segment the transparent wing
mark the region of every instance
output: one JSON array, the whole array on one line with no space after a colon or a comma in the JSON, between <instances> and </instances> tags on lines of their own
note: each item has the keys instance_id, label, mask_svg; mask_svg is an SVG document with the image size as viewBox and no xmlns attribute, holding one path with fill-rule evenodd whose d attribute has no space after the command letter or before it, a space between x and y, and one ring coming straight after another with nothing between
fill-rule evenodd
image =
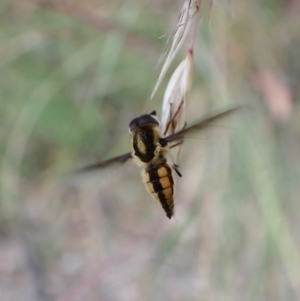
<instances>
[{"instance_id":1,"label":"transparent wing","mask_svg":"<svg viewBox=\"0 0 300 301\"><path fill-rule=\"evenodd\" d=\"M97 170L104 168L107 168L111 167L116 164L118 165L119 164L125 163L128 159L132 158L131 153L129 152L119 156L103 161L91 164L77 170L73 173L84 173Z\"/></svg>"},{"instance_id":2,"label":"transparent wing","mask_svg":"<svg viewBox=\"0 0 300 301\"><path fill-rule=\"evenodd\" d=\"M167 143L174 142L179 142L184 140L184 136L188 134L192 134L203 130L208 128L214 124L214 123L238 110L240 108L234 108L229 110L228 110L213 116L207 117L196 123L176 133L175 133L163 138Z\"/></svg>"},{"instance_id":3,"label":"transparent wing","mask_svg":"<svg viewBox=\"0 0 300 301\"><path fill-rule=\"evenodd\" d=\"M129 152L119 156L103 161L98 162L85 166L74 171L70 173L65 177L65 181L69 183L69 184L73 184L77 186L87 186L96 184L101 186L106 184L117 178L121 174L120 169L123 169L127 161L132 158L131 153Z\"/></svg>"}]
</instances>

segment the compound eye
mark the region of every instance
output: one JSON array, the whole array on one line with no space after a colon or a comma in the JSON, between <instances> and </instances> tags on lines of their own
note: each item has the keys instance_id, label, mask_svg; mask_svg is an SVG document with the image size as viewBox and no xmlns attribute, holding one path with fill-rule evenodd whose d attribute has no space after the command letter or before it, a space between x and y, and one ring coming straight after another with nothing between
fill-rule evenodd
<instances>
[{"instance_id":1,"label":"compound eye","mask_svg":"<svg viewBox=\"0 0 300 301\"><path fill-rule=\"evenodd\" d=\"M142 115L132 120L129 125L129 131L131 132L135 127L147 124L155 124L159 125L159 121L155 115L149 114L144 114L146 115Z\"/></svg>"}]
</instances>

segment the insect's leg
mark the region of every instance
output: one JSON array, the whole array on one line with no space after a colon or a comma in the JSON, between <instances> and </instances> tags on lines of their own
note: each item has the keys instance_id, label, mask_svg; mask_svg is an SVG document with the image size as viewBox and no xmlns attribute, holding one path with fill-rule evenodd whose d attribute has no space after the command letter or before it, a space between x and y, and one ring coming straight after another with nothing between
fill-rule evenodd
<instances>
[{"instance_id":1,"label":"insect's leg","mask_svg":"<svg viewBox=\"0 0 300 301\"><path fill-rule=\"evenodd\" d=\"M170 145L170 149L171 149L180 145L184 142L182 141L179 142L171 146ZM179 148L177 152L176 158L175 162L178 162L180 152L181 148Z\"/></svg>"},{"instance_id":2,"label":"insect's leg","mask_svg":"<svg viewBox=\"0 0 300 301\"><path fill-rule=\"evenodd\" d=\"M175 164L173 164L172 167L175 171L179 177L182 177L182 175L179 171L178 169L179 165Z\"/></svg>"},{"instance_id":3,"label":"insect's leg","mask_svg":"<svg viewBox=\"0 0 300 301\"><path fill-rule=\"evenodd\" d=\"M175 162L178 162L179 161L179 157L181 152L181 147L179 147L176 155L176 159ZM186 128L187 124L187 122L185 122L181 130L184 130ZM183 141L180 141L180 142L172 146L171 148L179 145L182 144Z\"/></svg>"},{"instance_id":4,"label":"insect's leg","mask_svg":"<svg viewBox=\"0 0 300 301\"><path fill-rule=\"evenodd\" d=\"M163 147L165 147L168 143L166 139L162 138L159 140L159 144ZM177 146L182 144L183 142L183 140L179 141L179 142L175 144L170 146L170 150L171 149Z\"/></svg>"},{"instance_id":5,"label":"insect's leg","mask_svg":"<svg viewBox=\"0 0 300 301\"><path fill-rule=\"evenodd\" d=\"M182 177L182 175L179 170L178 167L179 169L179 165L173 162L175 161L173 159L171 155L170 157L173 163L172 167L179 177ZM183 140L182 140L177 143L171 146L170 145L170 149L180 145L183 143ZM178 161L178 157L177 155L177 159Z\"/></svg>"},{"instance_id":6,"label":"insect's leg","mask_svg":"<svg viewBox=\"0 0 300 301\"><path fill-rule=\"evenodd\" d=\"M176 161L177 163L179 160L180 153L181 151L181 147L179 147L177 152Z\"/></svg>"},{"instance_id":7,"label":"insect's leg","mask_svg":"<svg viewBox=\"0 0 300 301\"><path fill-rule=\"evenodd\" d=\"M182 177L182 175L179 171L179 169L178 171L179 165L175 163L173 163L172 167L175 171L179 177ZM159 142L162 147L166 146L169 143L165 140L167 139L161 138ZM182 144L183 142L183 140L180 141L175 144L171 146L170 145L170 149ZM172 156L170 156L171 161L174 162ZM178 154L177 156L177 161L178 159Z\"/></svg>"},{"instance_id":8,"label":"insect's leg","mask_svg":"<svg viewBox=\"0 0 300 301\"><path fill-rule=\"evenodd\" d=\"M171 146L170 145L170 149L171 149L177 146L182 144L184 142L182 140L177 143Z\"/></svg>"},{"instance_id":9,"label":"insect's leg","mask_svg":"<svg viewBox=\"0 0 300 301\"><path fill-rule=\"evenodd\" d=\"M181 109L184 102L182 101L184 100L182 100L177 110L174 115L173 120L175 120L175 119L179 113Z\"/></svg>"},{"instance_id":10,"label":"insect's leg","mask_svg":"<svg viewBox=\"0 0 300 301\"><path fill-rule=\"evenodd\" d=\"M165 130L164 134L165 136L168 131L170 126L172 127L172 132L173 134L177 124L177 121L175 120L181 109L183 104L183 101L182 101L179 106L177 110L173 116L173 117L171 116L172 112L172 103L170 103L170 107L169 122L167 123L166 130Z\"/></svg>"},{"instance_id":11,"label":"insect's leg","mask_svg":"<svg viewBox=\"0 0 300 301\"><path fill-rule=\"evenodd\" d=\"M169 120L167 124L166 128L163 134L164 134L165 136L168 131L170 126L173 121L173 119L171 119L172 105L172 103L170 103L169 119Z\"/></svg>"}]
</instances>

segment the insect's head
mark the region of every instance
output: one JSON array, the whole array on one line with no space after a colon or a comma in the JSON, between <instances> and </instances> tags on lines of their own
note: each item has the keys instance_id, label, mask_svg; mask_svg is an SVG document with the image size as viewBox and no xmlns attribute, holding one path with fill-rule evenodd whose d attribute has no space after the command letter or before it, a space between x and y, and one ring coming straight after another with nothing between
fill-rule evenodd
<instances>
[{"instance_id":1,"label":"insect's head","mask_svg":"<svg viewBox=\"0 0 300 301\"><path fill-rule=\"evenodd\" d=\"M160 125L160 123L157 117L156 116L156 111L153 111L149 114L145 114L133 119L130 123L129 126L129 132L132 132L134 128L138 127L139 126L146 125L150 124L149 125L153 124Z\"/></svg>"}]
</instances>

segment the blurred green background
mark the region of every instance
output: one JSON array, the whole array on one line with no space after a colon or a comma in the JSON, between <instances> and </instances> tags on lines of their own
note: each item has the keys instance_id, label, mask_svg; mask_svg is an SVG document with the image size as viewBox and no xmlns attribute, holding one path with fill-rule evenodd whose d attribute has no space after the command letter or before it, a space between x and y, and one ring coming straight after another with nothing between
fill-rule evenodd
<instances>
[{"instance_id":1,"label":"blurred green background","mask_svg":"<svg viewBox=\"0 0 300 301\"><path fill-rule=\"evenodd\" d=\"M72 186L62 181L62 175L81 165L128 151L129 145L127 127L131 119L151 109L160 110L164 89L171 70L152 102L149 98L160 70L156 65L165 48L166 39L176 22L182 2L169 0L111 1L2 0L0 4L0 146L1 158L0 213L0 301L152 300L300 300L300 176L300 112L299 108L300 86L300 6L297 0L215 1L211 9L209 0L203 2L195 52L195 71L187 117L188 123L217 109L240 105L251 108L248 112L238 113L213 131L186 143L182 149L181 166L182 178L176 178L176 219L168 220L161 209L146 192L135 168L129 164L111 175L112 181L86 179L94 185ZM172 68L186 55L184 47Z\"/></svg>"}]
</instances>

